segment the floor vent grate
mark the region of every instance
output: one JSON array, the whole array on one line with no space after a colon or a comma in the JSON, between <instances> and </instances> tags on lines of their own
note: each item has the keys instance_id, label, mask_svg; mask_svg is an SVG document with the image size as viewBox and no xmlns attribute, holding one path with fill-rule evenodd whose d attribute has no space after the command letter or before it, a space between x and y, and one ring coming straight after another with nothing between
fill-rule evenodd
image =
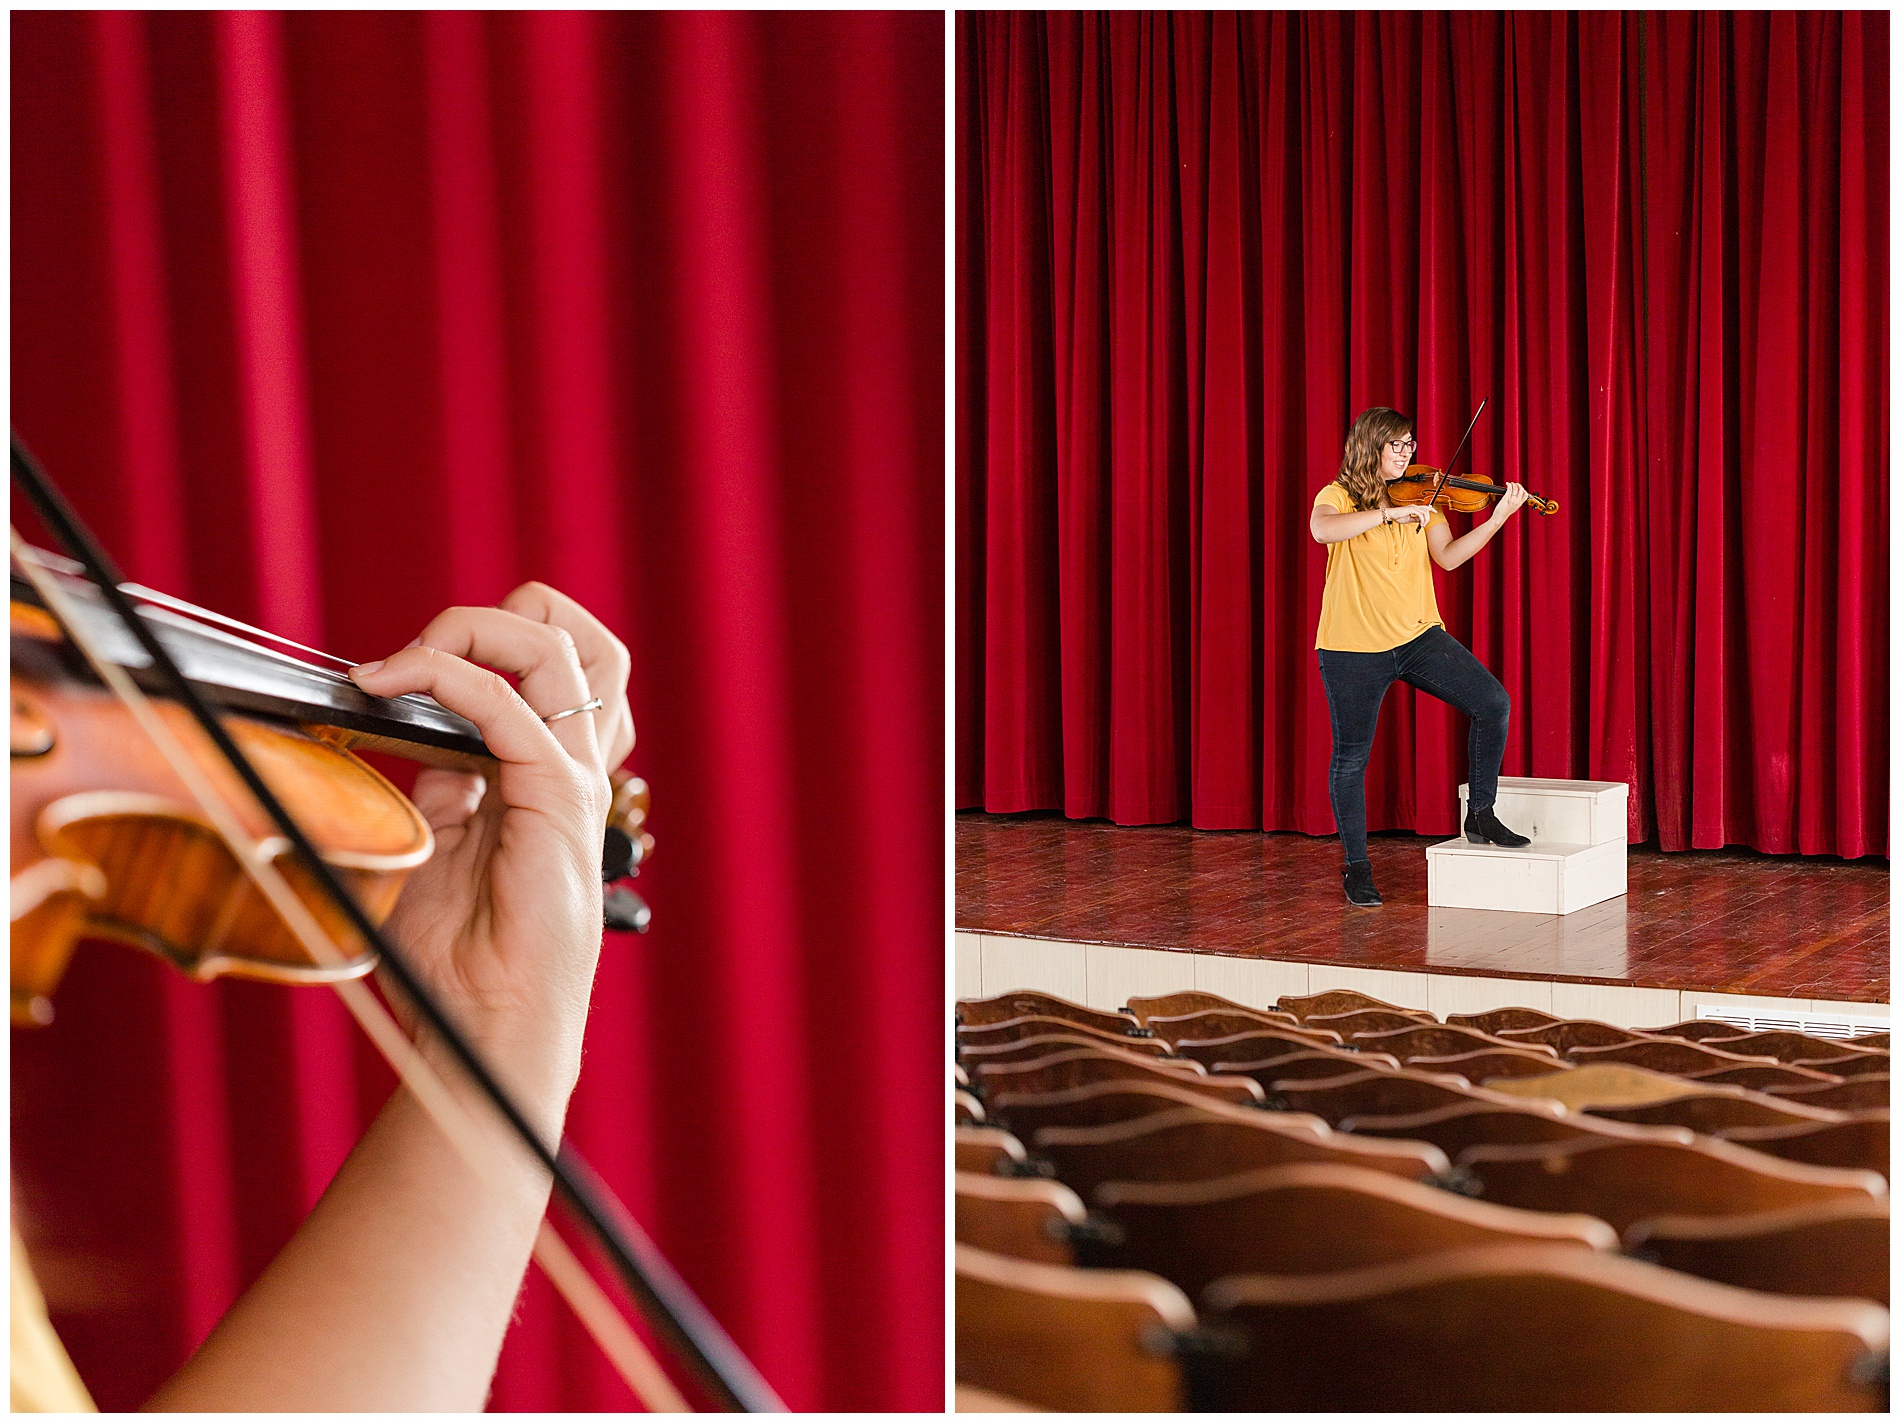
<instances>
[{"instance_id":1,"label":"floor vent grate","mask_svg":"<svg viewBox=\"0 0 1900 1423\"><path fill-rule=\"evenodd\" d=\"M1695 1016L1700 1019L1719 1021L1733 1025L1743 1032L1787 1030L1803 1033L1813 1037L1844 1040L1890 1031L1890 1018L1829 1016L1794 1016L1765 1013L1750 1014L1715 1004L1698 1004Z\"/></svg>"}]
</instances>

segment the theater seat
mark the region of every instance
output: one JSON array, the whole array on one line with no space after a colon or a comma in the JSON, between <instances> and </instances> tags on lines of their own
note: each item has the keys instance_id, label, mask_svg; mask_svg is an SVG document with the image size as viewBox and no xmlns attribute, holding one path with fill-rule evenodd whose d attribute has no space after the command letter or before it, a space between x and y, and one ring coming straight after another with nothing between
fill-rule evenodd
<instances>
[{"instance_id":1,"label":"theater seat","mask_svg":"<svg viewBox=\"0 0 1900 1423\"><path fill-rule=\"evenodd\" d=\"M1452 1073L1480 1085L1491 1078L1546 1075L1554 1069L1568 1069L1568 1063L1554 1063L1549 1056L1513 1049L1491 1048L1439 1057L1423 1056L1410 1058L1406 1065L1421 1071Z\"/></svg>"},{"instance_id":2,"label":"theater seat","mask_svg":"<svg viewBox=\"0 0 1900 1423\"><path fill-rule=\"evenodd\" d=\"M1515 1098L1531 1098L1557 1102L1574 1111L1633 1106L1683 1096L1686 1082L1676 1075L1618 1063L1595 1063L1556 1071L1547 1075L1495 1080L1486 1090Z\"/></svg>"},{"instance_id":3,"label":"theater seat","mask_svg":"<svg viewBox=\"0 0 1900 1423\"><path fill-rule=\"evenodd\" d=\"M1225 1101L1189 1087L1151 1079L1123 1079L1087 1083L1063 1091L1034 1094L1000 1093L991 1099L991 1111L1025 1141L1033 1140L1035 1132L1045 1126L1095 1126L1192 1106L1214 1116L1251 1111L1252 1103L1243 1096L1239 1101ZM1260 1089L1246 1078L1227 1080L1248 1083L1258 1100ZM1295 1114L1276 1114L1289 1119ZM1309 1119L1322 1126L1317 1117Z\"/></svg>"},{"instance_id":4,"label":"theater seat","mask_svg":"<svg viewBox=\"0 0 1900 1423\"><path fill-rule=\"evenodd\" d=\"M1412 1026L1430 1025L1434 1022L1427 1013L1387 1009L1360 1009L1341 1014L1324 1016L1311 1016L1304 1020L1304 1026L1309 1029L1324 1029L1338 1034L1342 1040L1355 1033L1397 1030Z\"/></svg>"},{"instance_id":5,"label":"theater seat","mask_svg":"<svg viewBox=\"0 0 1900 1423\"><path fill-rule=\"evenodd\" d=\"M1622 1231L1637 1221L1659 1215L1721 1215L1744 1214L1840 1198L1884 1197L1887 1183L1875 1172L1832 1169L1781 1160L1719 1139L1698 1136L1688 1143L1581 1140L1540 1145L1477 1147L1465 1152L1461 1165L1481 1184L1480 1198L1527 1209L1594 1214Z\"/></svg>"},{"instance_id":6,"label":"theater seat","mask_svg":"<svg viewBox=\"0 0 1900 1423\"><path fill-rule=\"evenodd\" d=\"M1801 1087L1831 1085L1846 1079L1811 1068L1797 1067L1791 1064L1779 1063L1774 1065L1749 1065L1689 1074L1691 1080L1713 1084L1741 1086L1756 1091L1767 1091L1785 1087Z\"/></svg>"},{"instance_id":7,"label":"theater seat","mask_svg":"<svg viewBox=\"0 0 1900 1423\"><path fill-rule=\"evenodd\" d=\"M1214 1411L1421 1413L1556 1412L1877 1411L1882 1399L1863 1379L1871 1358L1887 1344L1887 1312L1860 1301L1796 1299L1740 1290L1637 1261L1567 1247L1507 1245L1452 1252L1348 1273L1301 1277L1233 1277L1213 1283L1204 1295L1204 1321L1211 1332L1234 1329L1244 1353L1208 1361L1196 1380L1194 1407Z\"/></svg>"},{"instance_id":8,"label":"theater seat","mask_svg":"<svg viewBox=\"0 0 1900 1423\"><path fill-rule=\"evenodd\" d=\"M1087 1048L1151 1059L1168 1056L1166 1045L1152 1040L1127 1040L1125 1045L1113 1044L1106 1039L1077 1030L1073 1032L1051 1032L1014 1041L999 1041L981 1046L964 1045L961 1050L964 1068L974 1074L980 1066L1033 1061L1060 1051Z\"/></svg>"},{"instance_id":9,"label":"theater seat","mask_svg":"<svg viewBox=\"0 0 1900 1423\"><path fill-rule=\"evenodd\" d=\"M1066 1227L1082 1223L1087 1212L1072 1190L1058 1182L1041 1179L1017 1179L958 1171L954 1179L955 1211L955 1238L959 1242L1015 1258L1067 1265L1074 1261Z\"/></svg>"},{"instance_id":10,"label":"theater seat","mask_svg":"<svg viewBox=\"0 0 1900 1423\"><path fill-rule=\"evenodd\" d=\"M1315 1049L1307 1052L1295 1052L1258 1061L1236 1061L1215 1063L1210 1070L1210 1076L1217 1078L1245 1075L1264 1085L1279 1081L1300 1081L1328 1078L1370 1070L1383 1071L1399 1071L1402 1064L1388 1054L1336 1052Z\"/></svg>"},{"instance_id":11,"label":"theater seat","mask_svg":"<svg viewBox=\"0 0 1900 1423\"><path fill-rule=\"evenodd\" d=\"M1868 1299L1887 1307L1889 1300L1889 1200L1851 1198L1769 1212L1723 1217L1661 1217L1636 1223L1626 1234L1626 1247L1632 1254L1670 1268L1742 1288L1793 1295Z\"/></svg>"},{"instance_id":12,"label":"theater seat","mask_svg":"<svg viewBox=\"0 0 1900 1423\"><path fill-rule=\"evenodd\" d=\"M1095 1009L1049 994L1032 990L1016 990L990 998L959 1000L956 1005L957 1021L962 1024L972 1026L992 1024L1023 1016L1055 1017L1116 1034L1138 1025L1128 1015Z\"/></svg>"},{"instance_id":13,"label":"theater seat","mask_svg":"<svg viewBox=\"0 0 1900 1423\"><path fill-rule=\"evenodd\" d=\"M1597 1047L1579 1047L1566 1054L1578 1066L1603 1063L1620 1063L1659 1072L1678 1075L1751 1065L1774 1065L1774 1059L1761 1055L1742 1055L1679 1040L1651 1039Z\"/></svg>"},{"instance_id":14,"label":"theater seat","mask_svg":"<svg viewBox=\"0 0 1900 1423\"><path fill-rule=\"evenodd\" d=\"M1088 1048L1063 1049L1025 1063L972 1064L972 1075L990 1096L1063 1090L1087 1082L1116 1079L1156 1080L1191 1086L1216 1097L1234 1097L1231 1083L1210 1084L1201 1065L1190 1061L1165 1061L1104 1047L1100 1050Z\"/></svg>"},{"instance_id":15,"label":"theater seat","mask_svg":"<svg viewBox=\"0 0 1900 1423\"><path fill-rule=\"evenodd\" d=\"M1107 1181L1178 1181L1207 1180L1271 1166L1318 1162L1356 1166L1415 1179L1441 1174L1450 1167L1442 1152L1424 1143L1361 1137L1306 1125L1312 1119L1299 1117L1297 1127L1275 1119L1285 1114L1253 1112L1213 1116L1189 1109L1091 1128L1045 1128L1034 1134L1033 1150L1054 1164L1058 1177L1089 1202L1096 1187Z\"/></svg>"},{"instance_id":16,"label":"theater seat","mask_svg":"<svg viewBox=\"0 0 1900 1423\"><path fill-rule=\"evenodd\" d=\"M1209 1039L1183 1038L1174 1043L1176 1052L1210 1067L1220 1062L1237 1061L1260 1061L1276 1056L1310 1051L1316 1048L1338 1048L1341 1044L1336 1037L1299 1034L1283 1030L1258 1030Z\"/></svg>"},{"instance_id":17,"label":"theater seat","mask_svg":"<svg viewBox=\"0 0 1900 1423\"><path fill-rule=\"evenodd\" d=\"M1443 1019L1447 1025L1470 1027L1495 1035L1511 1030L1530 1028L1551 1023L1565 1021L1556 1015L1536 1009L1524 1007L1506 1007L1475 1014L1450 1014Z\"/></svg>"},{"instance_id":18,"label":"theater seat","mask_svg":"<svg viewBox=\"0 0 1900 1423\"><path fill-rule=\"evenodd\" d=\"M1089 1263L1155 1272L1175 1282L1193 1299L1216 1278L1233 1274L1301 1275L1349 1270L1449 1250L1501 1243L1551 1243L1598 1250L1615 1250L1617 1234L1605 1223L1586 1216L1543 1214L1475 1201L1400 1177L1350 1166L1310 1163L1259 1170L1207 1181L1159 1183L1109 1182L1097 1187L1093 1198L1103 1217L1119 1229L1117 1242L1089 1246Z\"/></svg>"},{"instance_id":19,"label":"theater seat","mask_svg":"<svg viewBox=\"0 0 1900 1423\"><path fill-rule=\"evenodd\" d=\"M1185 1037L1230 1037L1234 1034L1252 1034L1266 1030L1327 1043L1339 1043L1338 1035L1308 1034L1297 1021L1281 1013L1253 1013L1244 1009L1202 1009L1193 1013L1153 1013L1148 1020L1148 1031L1166 1043L1176 1043Z\"/></svg>"},{"instance_id":20,"label":"theater seat","mask_svg":"<svg viewBox=\"0 0 1900 1423\"><path fill-rule=\"evenodd\" d=\"M1380 1009L1418 1016L1427 1021L1435 1021L1434 1016L1422 1010L1389 1003L1352 990L1332 990L1316 994L1299 996L1281 996L1276 1007L1303 1020L1316 1016L1331 1016L1364 1009Z\"/></svg>"},{"instance_id":21,"label":"theater seat","mask_svg":"<svg viewBox=\"0 0 1900 1423\"><path fill-rule=\"evenodd\" d=\"M1545 1045L1500 1038L1471 1029L1432 1024L1380 1032L1355 1034L1351 1040L1353 1046L1365 1050L1389 1052L1404 1061L1420 1057L1442 1057L1479 1051L1516 1049L1551 1059L1554 1065L1557 1058L1556 1050Z\"/></svg>"},{"instance_id":22,"label":"theater seat","mask_svg":"<svg viewBox=\"0 0 1900 1423\"><path fill-rule=\"evenodd\" d=\"M1507 1041L1539 1044L1551 1048L1561 1056L1568 1056L1572 1050L1581 1047L1607 1046L1636 1041L1653 1041L1650 1035L1593 1020L1563 1020L1558 1022L1503 1032L1497 1035Z\"/></svg>"},{"instance_id":23,"label":"theater seat","mask_svg":"<svg viewBox=\"0 0 1900 1423\"><path fill-rule=\"evenodd\" d=\"M1733 1128L1720 1132L1722 1139L1790 1161L1830 1167L1874 1171L1886 1178L1889 1174L1890 1113L1883 1108L1854 1113L1838 1121Z\"/></svg>"},{"instance_id":24,"label":"theater seat","mask_svg":"<svg viewBox=\"0 0 1900 1423\"><path fill-rule=\"evenodd\" d=\"M1596 1109L1592 1114L1634 1124L1682 1126L1699 1133L1714 1134L1736 1127L1782 1127L1842 1121L1842 1113L1785 1103L1758 1093L1738 1094L1688 1091L1678 1098L1632 1107Z\"/></svg>"},{"instance_id":25,"label":"theater seat","mask_svg":"<svg viewBox=\"0 0 1900 1423\"><path fill-rule=\"evenodd\" d=\"M1083 1270L1018 1260L960 1244L956 1248L955 1357L957 1382L1056 1412L1175 1412L1183 1403L1180 1368L1165 1350L1169 1335L1195 1326L1194 1311L1179 1289L1156 1276L1132 1271Z\"/></svg>"},{"instance_id":26,"label":"theater seat","mask_svg":"<svg viewBox=\"0 0 1900 1423\"><path fill-rule=\"evenodd\" d=\"M1390 1115L1424 1111L1456 1103L1489 1102L1495 1105L1511 1105L1511 1099L1497 1095L1491 1088L1473 1088L1466 1079L1456 1075L1404 1069L1396 1071L1358 1071L1327 1080L1277 1082L1268 1086L1271 1097L1291 1110L1309 1112L1335 1123L1353 1116Z\"/></svg>"},{"instance_id":27,"label":"theater seat","mask_svg":"<svg viewBox=\"0 0 1900 1423\"><path fill-rule=\"evenodd\" d=\"M1830 1085L1808 1084L1764 1089L1768 1094L1802 1104L1841 1110L1854 1110L1891 1106L1890 1076L1884 1075L1868 1075L1839 1081Z\"/></svg>"},{"instance_id":28,"label":"theater seat","mask_svg":"<svg viewBox=\"0 0 1900 1423\"><path fill-rule=\"evenodd\" d=\"M1820 1038L1788 1030L1773 1030L1701 1039L1705 1045L1745 1055L1765 1055L1787 1062L1814 1062L1837 1058L1854 1058L1876 1049L1851 1040Z\"/></svg>"},{"instance_id":29,"label":"theater seat","mask_svg":"<svg viewBox=\"0 0 1900 1423\"><path fill-rule=\"evenodd\" d=\"M1637 1127L1587 1114L1567 1114L1558 1106L1525 1102L1522 1107L1504 1107L1478 1102L1456 1103L1421 1113L1392 1116L1350 1117L1338 1124L1340 1131L1429 1142L1444 1151L1455 1167L1466 1152L1478 1146L1521 1145L1589 1138L1597 1139L1689 1141L1693 1133L1682 1127Z\"/></svg>"},{"instance_id":30,"label":"theater seat","mask_svg":"<svg viewBox=\"0 0 1900 1423\"><path fill-rule=\"evenodd\" d=\"M1296 1024L1298 1020L1291 1014L1269 1009L1254 1008L1211 993L1196 991L1184 991L1166 995L1129 998L1127 1008L1134 1020L1144 1026L1151 1026L1150 1019L1155 1016L1178 1016L1210 1012L1241 1013L1288 1025Z\"/></svg>"},{"instance_id":31,"label":"theater seat","mask_svg":"<svg viewBox=\"0 0 1900 1423\"><path fill-rule=\"evenodd\" d=\"M1156 1047L1152 1039L1044 1015L1025 1015L984 1025L957 1027L957 1041L960 1050L989 1047L1052 1034L1077 1036L1119 1047Z\"/></svg>"},{"instance_id":32,"label":"theater seat","mask_svg":"<svg viewBox=\"0 0 1900 1423\"><path fill-rule=\"evenodd\" d=\"M1024 1160L1026 1153L1020 1140L1010 1132L987 1126L960 1126L955 1128L954 1145L955 1171L995 1175L1009 1163Z\"/></svg>"}]
</instances>

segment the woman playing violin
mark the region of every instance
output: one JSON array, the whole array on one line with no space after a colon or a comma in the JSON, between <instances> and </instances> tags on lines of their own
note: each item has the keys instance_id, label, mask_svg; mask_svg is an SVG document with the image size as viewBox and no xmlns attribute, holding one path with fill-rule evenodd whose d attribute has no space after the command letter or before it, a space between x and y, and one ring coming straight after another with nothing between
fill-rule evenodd
<instances>
[{"instance_id":1,"label":"woman playing violin","mask_svg":"<svg viewBox=\"0 0 1900 1423\"><path fill-rule=\"evenodd\" d=\"M1338 477L1316 495L1309 524L1313 540L1327 547L1326 574L1316 644L1334 732L1329 791L1345 855L1344 886L1349 902L1367 907L1382 904L1368 860L1364 779L1381 703L1392 682L1403 681L1451 704L1469 717L1470 801L1464 832L1474 842L1520 847L1529 841L1500 824L1493 810L1509 721L1510 698L1496 678L1445 629L1437 609L1428 557L1448 572L1472 559L1524 503L1528 493L1521 484L1507 483L1490 516L1456 539L1442 510L1422 504L1397 506L1386 487L1405 473L1417 444L1413 419L1387 407L1372 407L1358 416L1348 432Z\"/></svg>"},{"instance_id":2,"label":"woman playing violin","mask_svg":"<svg viewBox=\"0 0 1900 1423\"><path fill-rule=\"evenodd\" d=\"M386 697L422 692L475 723L500 765L494 777L424 768L412 796L436 835L436 854L407 881L388 927L547 1141L557 1140L576 1078L602 927L601 843L610 801L608 773L632 748L627 651L587 610L550 588L528 583L494 608L453 608L436 617L410 646L351 672L362 689ZM298 1232L148 1406L197 1411L481 1410L549 1194L549 1178L478 1104L470 1112L492 1134L503 1190L475 1173L405 1088L382 1109ZM22 1271L15 1255L13 1407L79 1407L87 1402L25 1284L30 1317L22 1334ZM459 1091L467 1079L425 1028L409 1025L421 1051Z\"/></svg>"}]
</instances>

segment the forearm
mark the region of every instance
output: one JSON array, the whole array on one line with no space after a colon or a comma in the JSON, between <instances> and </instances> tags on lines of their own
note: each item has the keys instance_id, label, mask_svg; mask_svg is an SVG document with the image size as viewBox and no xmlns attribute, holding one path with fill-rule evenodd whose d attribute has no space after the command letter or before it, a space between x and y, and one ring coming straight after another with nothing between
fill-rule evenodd
<instances>
[{"instance_id":1,"label":"forearm","mask_svg":"<svg viewBox=\"0 0 1900 1423\"><path fill-rule=\"evenodd\" d=\"M188 1362L147 1404L152 1409L230 1411L480 1411L548 1197L548 1180L483 1108L470 1113L495 1159L492 1168L477 1174L406 1089L396 1091L296 1235ZM558 1103L536 1115L559 1123Z\"/></svg>"},{"instance_id":2,"label":"forearm","mask_svg":"<svg viewBox=\"0 0 1900 1423\"><path fill-rule=\"evenodd\" d=\"M1438 560L1440 567L1448 571L1456 568L1468 561L1492 540L1501 526L1501 522L1492 517L1476 525L1466 533L1446 544Z\"/></svg>"},{"instance_id":3,"label":"forearm","mask_svg":"<svg viewBox=\"0 0 1900 1423\"><path fill-rule=\"evenodd\" d=\"M1382 509L1321 513L1316 510L1310 519L1310 531L1315 541L1323 545L1346 541L1380 526L1387 518L1387 512Z\"/></svg>"}]
</instances>

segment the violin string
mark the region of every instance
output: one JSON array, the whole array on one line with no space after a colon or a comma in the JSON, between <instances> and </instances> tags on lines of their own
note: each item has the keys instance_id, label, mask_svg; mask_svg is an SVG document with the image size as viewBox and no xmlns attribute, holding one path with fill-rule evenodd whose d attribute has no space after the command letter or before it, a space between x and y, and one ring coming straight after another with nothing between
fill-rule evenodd
<instances>
[{"instance_id":1,"label":"violin string","mask_svg":"<svg viewBox=\"0 0 1900 1423\"><path fill-rule=\"evenodd\" d=\"M698 1299L645 1237L622 1230L603 1202L612 1197L565 1142L552 1152L399 954L315 850L299 824L290 816L123 593L112 562L17 438L10 445L15 478L49 528L86 564L87 574L224 759L302 858L305 869L358 935L380 955L386 969L519 1138L552 1175L563 1198L588 1225L650 1318L723 1407L744 1411L784 1411L784 1404Z\"/></svg>"},{"instance_id":2,"label":"violin string","mask_svg":"<svg viewBox=\"0 0 1900 1423\"><path fill-rule=\"evenodd\" d=\"M20 560L23 572L75 640L80 652L134 717L200 807L230 851L308 954L322 966L347 970L350 960L328 937L267 856L263 854L136 683L122 669L98 653L63 592L52 579L40 579L27 560ZM567 1247L544 1221L534 1246L534 1259L650 1412L691 1412L680 1394ZM496 1161L462 1103L395 1022L391 1014L358 979L331 985L362 1030L470 1167L490 1190L497 1188ZM10 528L15 558L24 545Z\"/></svg>"}]
</instances>

